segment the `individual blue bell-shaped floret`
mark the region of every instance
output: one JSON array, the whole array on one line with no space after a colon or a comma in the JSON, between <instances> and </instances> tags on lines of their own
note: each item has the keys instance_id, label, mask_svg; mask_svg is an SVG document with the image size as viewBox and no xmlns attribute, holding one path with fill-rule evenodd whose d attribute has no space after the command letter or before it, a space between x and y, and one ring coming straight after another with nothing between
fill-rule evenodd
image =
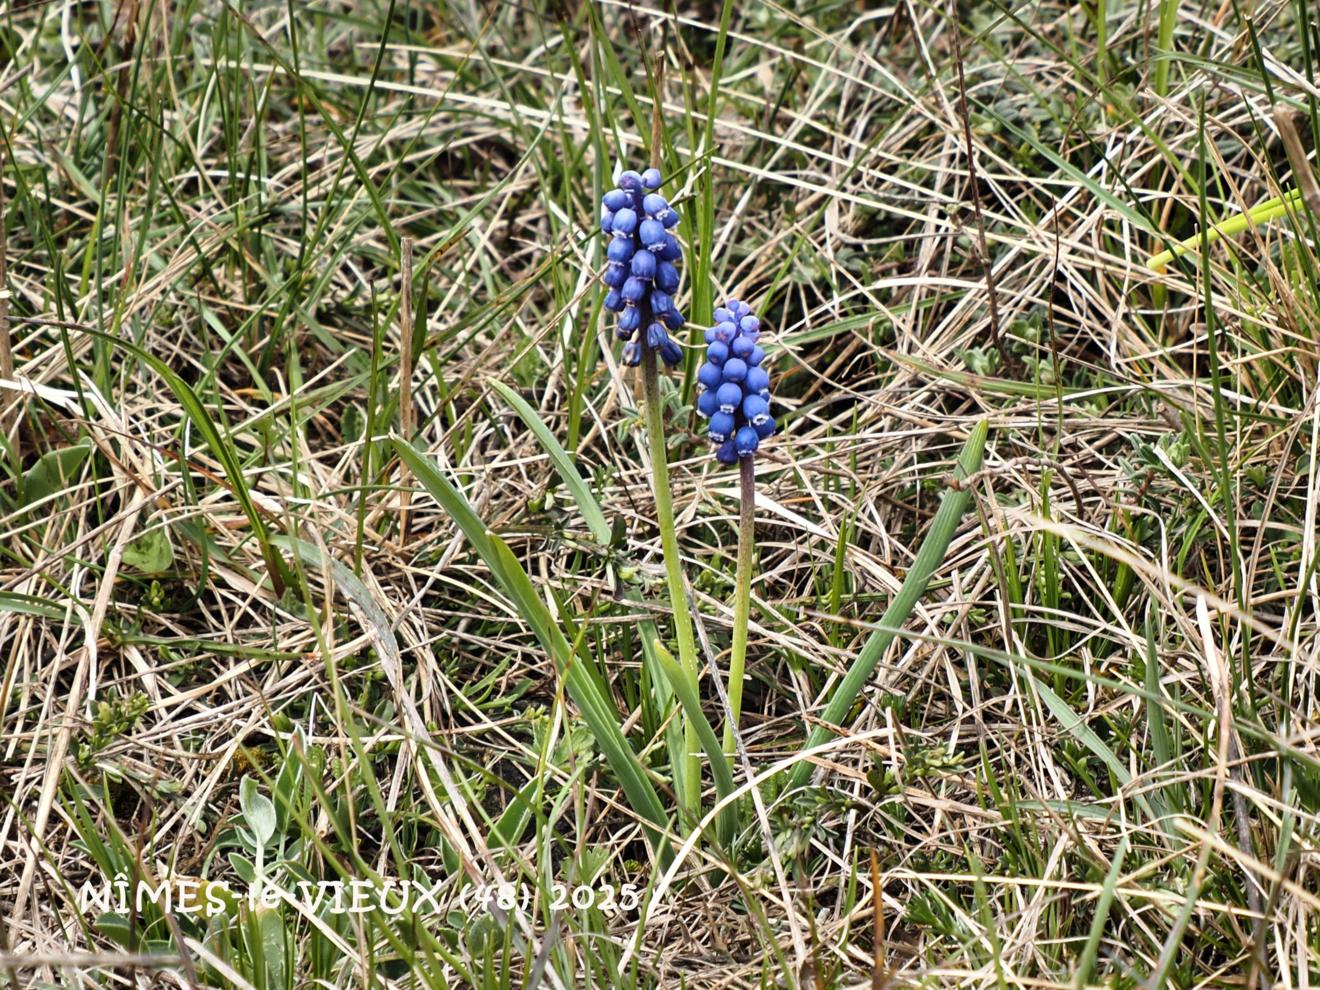
<instances>
[{"instance_id":1,"label":"individual blue bell-shaped floret","mask_svg":"<svg viewBox=\"0 0 1320 990\"><path fill-rule=\"evenodd\" d=\"M605 284L611 288L618 288L623 285L628 276L626 268L621 263L611 262L607 266L602 278Z\"/></svg>"},{"instance_id":2,"label":"individual blue bell-shaped floret","mask_svg":"<svg viewBox=\"0 0 1320 990\"><path fill-rule=\"evenodd\" d=\"M635 249L631 238L615 236L611 241L607 249L607 257L610 262L622 264L628 262L634 257Z\"/></svg>"},{"instance_id":3,"label":"individual blue bell-shaped floret","mask_svg":"<svg viewBox=\"0 0 1320 990\"><path fill-rule=\"evenodd\" d=\"M616 326L615 331L615 336L620 340L625 342L631 340L635 333L635 329L625 329L621 324Z\"/></svg>"},{"instance_id":4,"label":"individual blue bell-shaped floret","mask_svg":"<svg viewBox=\"0 0 1320 990\"><path fill-rule=\"evenodd\" d=\"M751 314L749 306L738 300L730 300L714 310L715 326L706 331L707 359L696 375L702 391L697 400L698 412L709 419L708 432L710 440L717 445L716 456L720 463L736 463L738 457L750 457L758 450L761 442L775 432L776 425L770 413L769 375L760 365L765 355L756 340L761 331L759 319Z\"/></svg>"},{"instance_id":5,"label":"individual blue bell-shaped floret","mask_svg":"<svg viewBox=\"0 0 1320 990\"><path fill-rule=\"evenodd\" d=\"M677 308L672 308L663 315L662 319L668 329L675 331L685 325L686 321L684 316Z\"/></svg>"},{"instance_id":6,"label":"individual blue bell-shaped floret","mask_svg":"<svg viewBox=\"0 0 1320 990\"><path fill-rule=\"evenodd\" d=\"M715 392L719 411L732 414L738 410L743 401L743 391L738 384L730 382L723 382Z\"/></svg>"},{"instance_id":7,"label":"individual blue bell-shaped floret","mask_svg":"<svg viewBox=\"0 0 1320 990\"><path fill-rule=\"evenodd\" d=\"M661 345L659 349L660 356L667 366L673 368L683 361L683 355L682 349L678 343L670 337L666 337L665 341Z\"/></svg>"},{"instance_id":8,"label":"individual blue bell-shaped floret","mask_svg":"<svg viewBox=\"0 0 1320 990\"><path fill-rule=\"evenodd\" d=\"M621 172L617 184L620 189L631 191L639 190L643 188L642 176L634 170L629 169Z\"/></svg>"},{"instance_id":9,"label":"individual blue bell-shaped floret","mask_svg":"<svg viewBox=\"0 0 1320 990\"><path fill-rule=\"evenodd\" d=\"M647 294L648 285L644 279L630 276L625 281L621 289L621 295L625 302L631 304L636 304L642 301Z\"/></svg>"},{"instance_id":10,"label":"individual blue bell-shaped floret","mask_svg":"<svg viewBox=\"0 0 1320 990\"><path fill-rule=\"evenodd\" d=\"M600 226L602 233L608 234L612 232L613 226L613 212L607 208L602 211Z\"/></svg>"},{"instance_id":11,"label":"individual blue bell-shaped floret","mask_svg":"<svg viewBox=\"0 0 1320 990\"><path fill-rule=\"evenodd\" d=\"M747 364L741 359L734 357L730 357L722 366L723 379L727 382L741 382L745 379L748 369Z\"/></svg>"},{"instance_id":12,"label":"individual blue bell-shaped floret","mask_svg":"<svg viewBox=\"0 0 1320 990\"><path fill-rule=\"evenodd\" d=\"M646 342L648 346L655 350L659 350L663 343L670 338L662 324L653 322L647 327L646 334Z\"/></svg>"},{"instance_id":13,"label":"individual blue bell-shaped floret","mask_svg":"<svg viewBox=\"0 0 1320 990\"><path fill-rule=\"evenodd\" d=\"M619 289L610 289L606 294L603 304L606 309L617 313L623 309L625 304Z\"/></svg>"},{"instance_id":14,"label":"individual blue bell-shaped floret","mask_svg":"<svg viewBox=\"0 0 1320 990\"><path fill-rule=\"evenodd\" d=\"M625 366L634 367L640 365L641 359L641 346L639 342L635 340L631 340L625 345L620 359Z\"/></svg>"},{"instance_id":15,"label":"individual blue bell-shaped floret","mask_svg":"<svg viewBox=\"0 0 1320 990\"><path fill-rule=\"evenodd\" d=\"M621 188L612 189L605 193L602 202L603 206L606 211L614 212L629 206L632 200L628 192Z\"/></svg>"},{"instance_id":16,"label":"individual blue bell-shaped floret","mask_svg":"<svg viewBox=\"0 0 1320 990\"><path fill-rule=\"evenodd\" d=\"M734 414L718 411L709 419L709 436L712 441L720 443L727 439L734 433L736 426Z\"/></svg>"},{"instance_id":17,"label":"individual blue bell-shaped floret","mask_svg":"<svg viewBox=\"0 0 1320 990\"><path fill-rule=\"evenodd\" d=\"M678 271L670 261L660 261L656 263L655 276L656 287L662 291L672 296L678 291L680 281ZM638 252L650 254L654 257L653 252Z\"/></svg>"},{"instance_id":18,"label":"individual blue bell-shaped floret","mask_svg":"<svg viewBox=\"0 0 1320 990\"><path fill-rule=\"evenodd\" d=\"M631 258L631 275L637 278L647 280L653 279L656 273L657 265L654 254L648 251L643 250L634 252Z\"/></svg>"},{"instance_id":19,"label":"individual blue bell-shaped floret","mask_svg":"<svg viewBox=\"0 0 1320 990\"><path fill-rule=\"evenodd\" d=\"M749 368L743 382L744 390L750 394L759 394L768 396L769 378L768 373L758 366Z\"/></svg>"},{"instance_id":20,"label":"individual blue bell-shaped floret","mask_svg":"<svg viewBox=\"0 0 1320 990\"><path fill-rule=\"evenodd\" d=\"M704 418L709 418L719 411L718 402L715 392L708 389L701 392L698 398L696 406L698 413Z\"/></svg>"},{"instance_id":21,"label":"individual blue bell-shaped floret","mask_svg":"<svg viewBox=\"0 0 1320 990\"><path fill-rule=\"evenodd\" d=\"M637 213L631 208L627 207L615 211L612 226L613 233L630 236L636 231L639 221Z\"/></svg>"},{"instance_id":22,"label":"individual blue bell-shaped floret","mask_svg":"<svg viewBox=\"0 0 1320 990\"><path fill-rule=\"evenodd\" d=\"M660 260L672 262L678 260L681 256L681 249L676 239L671 235L666 235L663 246L656 252Z\"/></svg>"},{"instance_id":23,"label":"individual blue bell-shaped floret","mask_svg":"<svg viewBox=\"0 0 1320 990\"><path fill-rule=\"evenodd\" d=\"M668 236L664 227L659 221L648 218L641 223L638 233L642 246L658 254L662 253L666 246ZM665 260L673 260L666 257Z\"/></svg>"},{"instance_id":24,"label":"individual blue bell-shaped floret","mask_svg":"<svg viewBox=\"0 0 1320 990\"><path fill-rule=\"evenodd\" d=\"M619 319L618 327L620 331L625 331L630 334L638 329L641 324L641 315L638 309L635 305L626 305L624 311L620 314Z\"/></svg>"},{"instance_id":25,"label":"individual blue bell-shaped floret","mask_svg":"<svg viewBox=\"0 0 1320 990\"><path fill-rule=\"evenodd\" d=\"M652 167L641 173L641 183L643 188L649 190L655 190L659 188L662 183L662 177L659 169Z\"/></svg>"},{"instance_id":26,"label":"individual blue bell-shaped floret","mask_svg":"<svg viewBox=\"0 0 1320 990\"><path fill-rule=\"evenodd\" d=\"M699 368L697 376L699 382L707 392L712 394L720 385L722 381L722 372L718 365L708 361Z\"/></svg>"},{"instance_id":27,"label":"individual blue bell-shaped floret","mask_svg":"<svg viewBox=\"0 0 1320 990\"><path fill-rule=\"evenodd\" d=\"M770 418L768 400L758 394L751 394L742 399L741 410L747 422L756 425Z\"/></svg>"},{"instance_id":28,"label":"individual blue bell-shaped floret","mask_svg":"<svg viewBox=\"0 0 1320 990\"><path fill-rule=\"evenodd\" d=\"M650 292L650 303L652 312L660 317L673 309L673 303L672 298L667 294L657 289Z\"/></svg>"}]
</instances>

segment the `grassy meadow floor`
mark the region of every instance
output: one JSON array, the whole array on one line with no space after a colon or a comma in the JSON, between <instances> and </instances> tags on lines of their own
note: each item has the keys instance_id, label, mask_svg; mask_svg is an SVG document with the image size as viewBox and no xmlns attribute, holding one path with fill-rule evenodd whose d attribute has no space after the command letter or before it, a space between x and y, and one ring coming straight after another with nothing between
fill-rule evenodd
<instances>
[{"instance_id":1,"label":"grassy meadow floor","mask_svg":"<svg viewBox=\"0 0 1320 990\"><path fill-rule=\"evenodd\" d=\"M0 985L19 987L1215 987L1320 987L1320 316L1320 185L1292 170L1320 136L1314 10L1296 3L771 2L662 4L416 0L16 0L0 6L0 289ZM530 595L567 630L671 813L667 691L642 658L641 629L673 630L634 372L623 367L601 303L598 204L617 164L646 166L659 99L666 191L682 215L686 363L661 382L678 541L704 660L727 667L739 505L736 470L716 464L691 408L702 326L725 295L747 299L766 321L780 432L757 457L757 558L741 740L742 829L723 847L704 833L662 864L522 609L416 474L400 461L396 437L413 440L528 572ZM925 594L805 788L782 786L827 698L912 565L964 442L981 419L991 428L967 514ZM344 914L299 900L241 901L255 871L303 881L433 884L434 909ZM219 914L88 902L119 879L215 896ZM1220 238L1210 227L1297 188L1270 216ZM722 708L708 667L701 698L718 732ZM1146 259L1188 240L1162 270Z\"/></svg>"}]
</instances>

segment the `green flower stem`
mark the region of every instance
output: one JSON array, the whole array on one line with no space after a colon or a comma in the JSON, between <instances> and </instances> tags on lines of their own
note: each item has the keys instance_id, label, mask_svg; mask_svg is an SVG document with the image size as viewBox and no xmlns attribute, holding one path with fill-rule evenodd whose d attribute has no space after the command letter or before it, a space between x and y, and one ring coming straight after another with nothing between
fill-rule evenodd
<instances>
[{"instance_id":1,"label":"green flower stem","mask_svg":"<svg viewBox=\"0 0 1320 990\"><path fill-rule=\"evenodd\" d=\"M754 549L755 456L739 457L740 497L740 521L735 583L733 630L728 679L729 721L725 728L723 739L723 751L732 760L735 744L734 733L740 719L750 607Z\"/></svg>"},{"instance_id":2,"label":"green flower stem","mask_svg":"<svg viewBox=\"0 0 1320 990\"><path fill-rule=\"evenodd\" d=\"M869 681L888 647L920 599L935 570L946 554L971 497L969 486L954 483L943 495L934 520L900 588L843 679L836 687L821 717L822 723L811 732L804 750L809 750L826 742L834 733L831 727L842 724L865 685ZM975 474L980 468L988 431L988 421L982 420L974 427L959 456L955 478L960 482ZM801 760L792 770L788 783L788 789L801 787L808 782L815 765L808 760Z\"/></svg>"},{"instance_id":3,"label":"green flower stem","mask_svg":"<svg viewBox=\"0 0 1320 990\"><path fill-rule=\"evenodd\" d=\"M660 395L656 352L652 348L643 346L641 368L644 413L649 443L653 488L665 567L681 667L695 691L698 682L698 669L692 625L682 574L673 513ZM700 765L700 743L695 726L685 717L683 738L684 750L681 768L674 767L680 807L695 821L699 818L701 772Z\"/></svg>"}]
</instances>

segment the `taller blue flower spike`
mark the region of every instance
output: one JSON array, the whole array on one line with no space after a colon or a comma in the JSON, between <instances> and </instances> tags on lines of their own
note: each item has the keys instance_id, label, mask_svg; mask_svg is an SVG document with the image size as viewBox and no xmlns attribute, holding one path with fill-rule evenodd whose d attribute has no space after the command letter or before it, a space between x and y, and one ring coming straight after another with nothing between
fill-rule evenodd
<instances>
[{"instance_id":1,"label":"taller blue flower spike","mask_svg":"<svg viewBox=\"0 0 1320 990\"><path fill-rule=\"evenodd\" d=\"M622 358L624 364L635 366L641 362L643 346L654 350L671 368L682 360L682 347L668 335L684 325L685 319L672 298L679 288L679 274L675 263L681 258L681 249L670 231L678 222L678 215L657 191L663 181L659 169L651 168L639 174L631 169L621 172L615 188L606 193L602 200L601 231L612 238L606 252L608 264L601 278L609 289L603 305L620 316L615 334L625 343Z\"/></svg>"},{"instance_id":2,"label":"taller blue flower spike","mask_svg":"<svg viewBox=\"0 0 1320 990\"><path fill-rule=\"evenodd\" d=\"M706 331L707 358L696 376L702 389L697 401L697 411L709 420L708 436L716 446L716 457L721 463L732 464L755 453L761 441L775 433L776 425L770 414L769 374L761 367L765 354L757 342L761 331L759 318L751 314L749 305L737 300L730 300L714 310L715 325Z\"/></svg>"}]
</instances>

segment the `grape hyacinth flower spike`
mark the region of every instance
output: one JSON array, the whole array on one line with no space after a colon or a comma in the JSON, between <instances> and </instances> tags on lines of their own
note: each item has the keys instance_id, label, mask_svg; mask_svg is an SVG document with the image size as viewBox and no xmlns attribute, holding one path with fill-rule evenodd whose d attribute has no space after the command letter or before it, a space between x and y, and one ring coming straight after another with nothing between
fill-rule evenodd
<instances>
[{"instance_id":1,"label":"grape hyacinth flower spike","mask_svg":"<svg viewBox=\"0 0 1320 990\"><path fill-rule=\"evenodd\" d=\"M764 351L759 344L760 322L746 303L733 298L714 310L714 326L706 331L707 356L697 375L702 391L697 402L698 412L708 420L708 436L716 446L716 457L722 464L733 464L756 453L761 442L775 432L776 424L770 414L769 376L762 366Z\"/></svg>"},{"instance_id":2,"label":"grape hyacinth flower spike","mask_svg":"<svg viewBox=\"0 0 1320 990\"><path fill-rule=\"evenodd\" d=\"M697 399L697 411L708 420L708 434L720 464L739 464L739 527L732 640L728 678L729 719L723 737L723 750L732 764L741 709L754 558L755 453L777 428L770 411L771 400L769 375L763 366L765 353L759 342L761 323L746 303L732 298L713 311L714 325L706 331L707 355L696 376L702 390Z\"/></svg>"},{"instance_id":3,"label":"grape hyacinth flower spike","mask_svg":"<svg viewBox=\"0 0 1320 990\"><path fill-rule=\"evenodd\" d=\"M640 173L631 169L620 172L615 187L603 196L600 229L607 236L604 307L617 315L615 334L624 344L621 363L638 368L655 507L681 669L694 694L697 689L699 671L694 634L682 573L668 472L666 437L658 364L672 366L681 363L684 351L670 335L686 322L674 299L680 287L681 248L673 232L680 218L660 192L661 172L655 166ZM683 713L669 736L670 763L683 820L697 822L700 818L701 784L700 742L696 723ZM667 675L656 669L651 677L663 681Z\"/></svg>"},{"instance_id":4,"label":"grape hyacinth flower spike","mask_svg":"<svg viewBox=\"0 0 1320 990\"><path fill-rule=\"evenodd\" d=\"M618 315L616 334L625 344L622 361L631 367L641 363L644 348L655 351L670 368L682 361L682 348L668 335L683 326L686 320L672 299L679 287L678 263L682 252L672 231L680 218L658 190L663 180L658 169L650 168L642 173L627 169L620 174L615 188L606 193L602 200L601 231L611 237L606 253L608 262L602 278L608 290L603 305Z\"/></svg>"}]
</instances>

